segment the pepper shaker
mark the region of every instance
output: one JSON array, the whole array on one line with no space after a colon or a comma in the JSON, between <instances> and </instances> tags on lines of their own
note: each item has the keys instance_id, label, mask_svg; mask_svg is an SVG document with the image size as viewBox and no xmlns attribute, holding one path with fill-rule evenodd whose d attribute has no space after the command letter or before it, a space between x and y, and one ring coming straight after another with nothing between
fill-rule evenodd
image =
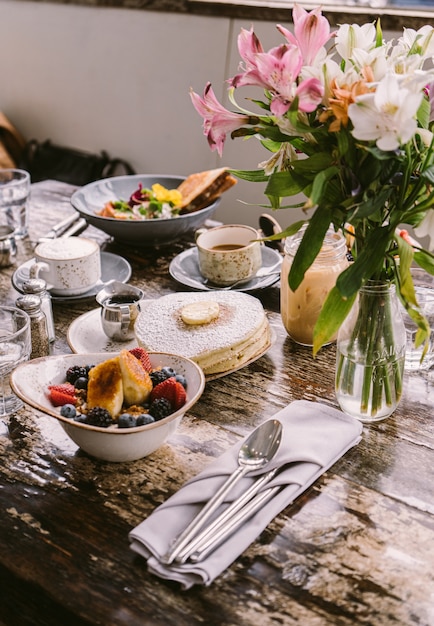
<instances>
[{"instance_id":1,"label":"pepper shaker","mask_svg":"<svg viewBox=\"0 0 434 626\"><path fill-rule=\"evenodd\" d=\"M19 297L16 301L16 306L28 313L30 320L30 325L32 349L30 359L36 358L49 355L50 351L50 347L48 337L47 319L41 308L41 298L38 296L29 294Z\"/></svg>"},{"instance_id":2,"label":"pepper shaker","mask_svg":"<svg viewBox=\"0 0 434 626\"><path fill-rule=\"evenodd\" d=\"M29 279L23 282L22 289L25 294L30 294L37 295L41 300L41 311L45 314L47 321L48 338L50 343L55 340L55 333L53 313L51 296L47 289L47 284L45 280L39 278L35 279Z\"/></svg>"}]
</instances>

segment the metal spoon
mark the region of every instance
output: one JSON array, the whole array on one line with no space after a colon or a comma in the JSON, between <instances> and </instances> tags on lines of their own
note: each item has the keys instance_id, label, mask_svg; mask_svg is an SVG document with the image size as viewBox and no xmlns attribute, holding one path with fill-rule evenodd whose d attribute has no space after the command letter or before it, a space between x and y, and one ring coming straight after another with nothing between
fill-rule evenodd
<instances>
[{"instance_id":1,"label":"metal spoon","mask_svg":"<svg viewBox=\"0 0 434 626\"><path fill-rule=\"evenodd\" d=\"M281 270L281 262L279 259L279 262L270 268L266 267L260 268L254 275L247 278L241 279L229 285L224 286L220 287L211 283L208 279L204 279L202 284L207 286L211 289L222 290L230 290L238 286L249 282L257 278L261 278L270 276L280 274Z\"/></svg>"},{"instance_id":2,"label":"metal spoon","mask_svg":"<svg viewBox=\"0 0 434 626\"><path fill-rule=\"evenodd\" d=\"M213 512L218 508L234 485L245 475L252 471L262 469L269 463L276 453L280 445L282 429L282 424L277 420L268 420L254 430L241 447L238 456L238 467L229 477L182 533L178 537L162 560L167 564L172 563L197 532L202 528Z\"/></svg>"}]
</instances>

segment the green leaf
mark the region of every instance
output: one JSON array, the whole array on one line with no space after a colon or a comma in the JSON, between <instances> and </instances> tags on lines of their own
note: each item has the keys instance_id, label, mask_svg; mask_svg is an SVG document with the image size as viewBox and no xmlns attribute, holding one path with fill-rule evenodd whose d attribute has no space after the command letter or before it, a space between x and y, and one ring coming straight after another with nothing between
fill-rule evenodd
<instances>
[{"instance_id":1,"label":"green leaf","mask_svg":"<svg viewBox=\"0 0 434 626\"><path fill-rule=\"evenodd\" d=\"M284 172L277 172L270 175L265 192L267 196L279 197L292 196L297 194L303 191L309 181L302 177L297 175L292 171L286 171Z\"/></svg>"},{"instance_id":2,"label":"green leaf","mask_svg":"<svg viewBox=\"0 0 434 626\"><path fill-rule=\"evenodd\" d=\"M390 229L386 227L380 227L371 232L367 238L364 246L353 263L345 270L339 276L336 284L341 294L345 298L349 298L353 296L367 280L374 278L376 274L380 274L383 264L384 257L389 244L390 236Z\"/></svg>"},{"instance_id":3,"label":"green leaf","mask_svg":"<svg viewBox=\"0 0 434 626\"><path fill-rule=\"evenodd\" d=\"M434 255L426 250L421 249L414 252L414 259L417 264L423 269L429 273L429 274L434 275Z\"/></svg>"},{"instance_id":4,"label":"green leaf","mask_svg":"<svg viewBox=\"0 0 434 626\"><path fill-rule=\"evenodd\" d=\"M384 207L392 192L392 188L385 188L377 194L371 196L364 200L351 211L348 213L348 221L352 223L371 216L382 209Z\"/></svg>"},{"instance_id":5,"label":"green leaf","mask_svg":"<svg viewBox=\"0 0 434 626\"><path fill-rule=\"evenodd\" d=\"M331 166L317 174L314 180L311 193L310 194L310 199L313 205L320 204L324 193L324 190L329 180L338 175L339 173L339 168L336 166Z\"/></svg>"},{"instance_id":6,"label":"green leaf","mask_svg":"<svg viewBox=\"0 0 434 626\"><path fill-rule=\"evenodd\" d=\"M329 209L322 207L318 207L308 223L306 230L294 257L288 277L288 281L290 288L294 291L298 288L304 277L305 272L310 267L320 251L325 237L326 232L331 222L332 214Z\"/></svg>"},{"instance_id":7,"label":"green leaf","mask_svg":"<svg viewBox=\"0 0 434 626\"><path fill-rule=\"evenodd\" d=\"M336 287L333 287L326 299L314 328L313 339L313 354L315 355L323 345L331 341L338 331L341 325L347 316L355 300L357 293L353 294L350 298L344 298Z\"/></svg>"},{"instance_id":8,"label":"green leaf","mask_svg":"<svg viewBox=\"0 0 434 626\"><path fill-rule=\"evenodd\" d=\"M228 170L231 174L241 179L252 182L265 182L268 180L268 176L264 174L264 170L255 170L251 171L239 170Z\"/></svg>"},{"instance_id":9,"label":"green leaf","mask_svg":"<svg viewBox=\"0 0 434 626\"><path fill-rule=\"evenodd\" d=\"M307 172L316 172L321 171L328 167L332 161L332 157L330 154L323 152L317 152L308 158L304 159L300 159L296 161L292 162L293 167L295 171L304 173Z\"/></svg>"},{"instance_id":10,"label":"green leaf","mask_svg":"<svg viewBox=\"0 0 434 626\"><path fill-rule=\"evenodd\" d=\"M420 126L425 129L428 129L430 120L430 103L427 98L423 98L420 106L417 112L417 118Z\"/></svg>"}]
</instances>

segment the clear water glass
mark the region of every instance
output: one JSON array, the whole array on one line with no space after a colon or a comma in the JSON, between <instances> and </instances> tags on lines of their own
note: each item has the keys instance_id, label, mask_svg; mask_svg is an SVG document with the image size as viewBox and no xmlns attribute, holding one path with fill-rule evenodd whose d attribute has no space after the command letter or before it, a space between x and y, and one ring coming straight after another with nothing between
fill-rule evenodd
<instances>
[{"instance_id":1,"label":"clear water glass","mask_svg":"<svg viewBox=\"0 0 434 626\"><path fill-rule=\"evenodd\" d=\"M10 373L21 363L29 359L31 351L30 319L27 313L15 307L1 306L0 309L0 420L14 413L21 408L22 403L10 389L9 380ZM7 430L3 422L2 428L3 432Z\"/></svg>"},{"instance_id":2,"label":"clear water glass","mask_svg":"<svg viewBox=\"0 0 434 626\"><path fill-rule=\"evenodd\" d=\"M19 169L0 169L0 226L5 227L9 227L13 229L13 234L16 239L22 239L28 235L28 201L30 193L30 175L27 171Z\"/></svg>"}]
</instances>

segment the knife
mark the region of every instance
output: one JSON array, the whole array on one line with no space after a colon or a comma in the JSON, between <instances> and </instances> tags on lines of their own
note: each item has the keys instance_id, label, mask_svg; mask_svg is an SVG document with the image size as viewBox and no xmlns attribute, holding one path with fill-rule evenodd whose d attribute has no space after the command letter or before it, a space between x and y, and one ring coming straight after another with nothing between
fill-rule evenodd
<instances>
[{"instance_id":1,"label":"knife","mask_svg":"<svg viewBox=\"0 0 434 626\"><path fill-rule=\"evenodd\" d=\"M210 536L206 542L202 545L200 549L189 556L191 562L196 563L202 561L241 526L249 519L269 501L273 498L282 487L282 485L275 485L254 496L238 513L231 517L227 525L220 527L220 530Z\"/></svg>"},{"instance_id":2,"label":"knife","mask_svg":"<svg viewBox=\"0 0 434 626\"><path fill-rule=\"evenodd\" d=\"M49 230L47 234L40 238L40 240L53 239L58 237L77 221L81 218L79 213L75 211L74 214L68 216L61 221L55 225Z\"/></svg>"}]
</instances>

